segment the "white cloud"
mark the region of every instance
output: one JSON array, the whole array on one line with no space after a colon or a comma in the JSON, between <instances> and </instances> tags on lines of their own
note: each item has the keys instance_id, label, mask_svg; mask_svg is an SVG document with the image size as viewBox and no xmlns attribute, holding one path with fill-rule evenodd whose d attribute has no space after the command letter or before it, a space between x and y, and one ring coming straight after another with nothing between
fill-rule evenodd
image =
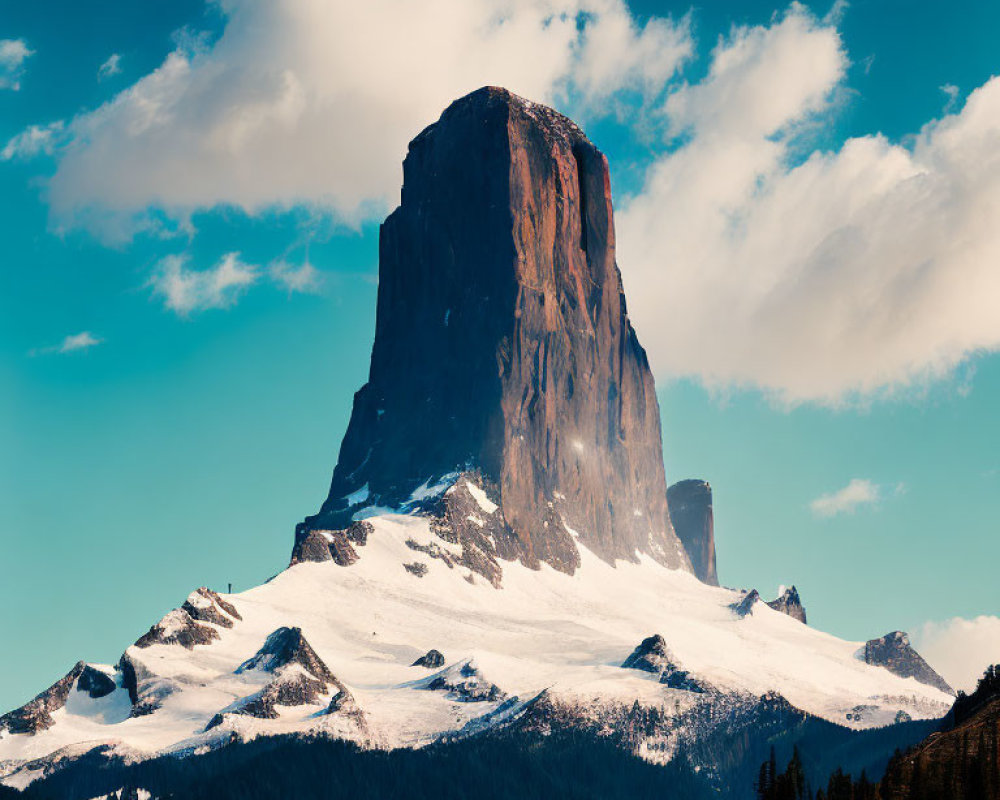
<instances>
[{"instance_id":1,"label":"white cloud","mask_svg":"<svg viewBox=\"0 0 1000 800\"><path fill-rule=\"evenodd\" d=\"M28 355L33 356L52 353L65 354L89 349L102 343L103 340L95 336L89 331L84 331L77 334L67 335L59 344L31 350Z\"/></svg>"},{"instance_id":2,"label":"white cloud","mask_svg":"<svg viewBox=\"0 0 1000 800\"><path fill-rule=\"evenodd\" d=\"M59 353L67 353L87 349L99 344L103 341L96 337L88 331L84 331L74 335L66 336L58 348Z\"/></svg>"},{"instance_id":3,"label":"white cloud","mask_svg":"<svg viewBox=\"0 0 1000 800\"><path fill-rule=\"evenodd\" d=\"M815 402L834 406L890 396L949 377L975 354L1000 349L1000 270L1000 104L1000 76L967 95L945 88L957 107L899 145L879 135L852 138L832 151L812 149L810 137L831 117L846 94L847 55L835 26L844 4L821 20L796 3L768 25L736 27L713 51L709 73L698 83L670 86L692 46L687 20L638 23L621 0L431 0L428 5L382 0L352 6L315 0L219 0L228 24L215 43L191 36L156 69L106 104L69 122L60 138L37 148L55 148L60 161L47 193L56 225L84 224L113 240L214 205L233 205L252 212L306 203L349 223L379 216L396 201L405 143L455 97L484 84L501 84L534 99L572 105L583 115L616 112L625 101L643 103L642 125L660 126L665 141L638 194L622 203L616 237L632 315L658 376L690 376L709 386L758 388L784 404Z\"/></svg>"},{"instance_id":4,"label":"white cloud","mask_svg":"<svg viewBox=\"0 0 1000 800\"><path fill-rule=\"evenodd\" d=\"M64 124L61 120L45 125L32 125L10 139L0 152L0 159L7 161L16 158L32 158L40 154L51 155L64 131Z\"/></svg>"},{"instance_id":5,"label":"white cloud","mask_svg":"<svg viewBox=\"0 0 1000 800\"><path fill-rule=\"evenodd\" d=\"M848 61L837 31L797 6L769 27L740 28L715 51L710 73L702 83L682 88L667 101L670 132L685 137L650 169L643 189L617 217L620 259L633 318L658 374L693 376L709 386L760 387L785 404L810 401L836 405L887 396L949 376L970 355L1000 348L1000 316L995 311L1000 288L1000 110L1000 77L972 92L960 112L926 125L905 148L876 135L850 139L834 152L802 152L810 133L837 105Z\"/></svg>"},{"instance_id":6,"label":"white cloud","mask_svg":"<svg viewBox=\"0 0 1000 800\"><path fill-rule=\"evenodd\" d=\"M136 219L153 206L178 218L195 209L228 203L252 212L301 203L320 205L348 223L381 214L398 200L401 160L409 140L456 98L485 84L500 84L533 99L547 101L571 95L585 108L608 112L606 97L619 89L631 89L653 98L691 50L687 23L654 18L639 27L622 0L434 0L419 4L390 0L354 4L309 0L220 0L227 20L223 35L211 45L187 42L151 73L101 107L71 121L72 139L49 186L53 214L61 223L98 225L109 215Z\"/></svg>"},{"instance_id":7,"label":"white cloud","mask_svg":"<svg viewBox=\"0 0 1000 800\"><path fill-rule=\"evenodd\" d=\"M98 69L97 76L99 81L112 77L121 73L121 55L117 53L112 53L105 62L100 65Z\"/></svg>"},{"instance_id":8,"label":"white cloud","mask_svg":"<svg viewBox=\"0 0 1000 800\"><path fill-rule=\"evenodd\" d=\"M186 255L173 255L163 258L159 263L150 282L153 292L163 298L165 307L183 316L198 311L231 306L258 278L258 269L239 260L239 254L234 252L225 255L215 267L203 270L192 270L186 266L188 259Z\"/></svg>"},{"instance_id":9,"label":"white cloud","mask_svg":"<svg viewBox=\"0 0 1000 800\"><path fill-rule=\"evenodd\" d=\"M880 497L880 487L868 480L855 478L851 480L846 486L834 492L822 495L810 502L810 508L815 515L822 517L831 517L844 513L852 513L861 506L876 504Z\"/></svg>"},{"instance_id":10,"label":"white cloud","mask_svg":"<svg viewBox=\"0 0 1000 800\"><path fill-rule=\"evenodd\" d=\"M303 261L299 266L295 266L282 260L269 265L268 272L271 279L290 293L315 293L319 291L323 282L321 273L307 260Z\"/></svg>"},{"instance_id":11,"label":"white cloud","mask_svg":"<svg viewBox=\"0 0 1000 800\"><path fill-rule=\"evenodd\" d=\"M987 666L1000 663L1000 617L983 615L972 619L957 617L941 622L927 622L914 635L914 646L935 670L939 672L953 687L968 692L972 691Z\"/></svg>"},{"instance_id":12,"label":"white cloud","mask_svg":"<svg viewBox=\"0 0 1000 800\"><path fill-rule=\"evenodd\" d=\"M16 91L20 90L20 80L24 70L24 62L35 52L29 49L25 41L21 39L2 39L0 43L0 90L6 89Z\"/></svg>"}]
</instances>

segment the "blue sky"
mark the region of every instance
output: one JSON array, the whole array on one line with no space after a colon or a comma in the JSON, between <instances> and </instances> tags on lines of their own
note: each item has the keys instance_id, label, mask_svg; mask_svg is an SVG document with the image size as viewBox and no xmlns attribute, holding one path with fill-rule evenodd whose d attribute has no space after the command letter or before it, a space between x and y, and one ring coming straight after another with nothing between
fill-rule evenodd
<instances>
[{"instance_id":1,"label":"blue sky","mask_svg":"<svg viewBox=\"0 0 1000 800\"><path fill-rule=\"evenodd\" d=\"M995 101L1000 7L968 0L942 7L885 0L789 7L760 3L481 2L480 16L449 0L410 20L382 2L344 22L337 4L151 0L145 3L0 0L0 565L0 629L9 655L0 666L0 708L18 705L80 659L109 661L195 586L247 588L286 564L294 525L323 500L354 392L365 378L374 322L378 223L396 197L405 144L454 97L485 83L500 83L573 114L610 158L618 213L619 255L635 323L658 374L668 480L701 476L715 488L718 559L722 582L773 593L781 583L798 585L815 626L860 640L899 628L910 630L946 676L961 681L1000 655L997 520L1000 516L1000 333L998 255L1000 106Z\"/></svg>"}]
</instances>

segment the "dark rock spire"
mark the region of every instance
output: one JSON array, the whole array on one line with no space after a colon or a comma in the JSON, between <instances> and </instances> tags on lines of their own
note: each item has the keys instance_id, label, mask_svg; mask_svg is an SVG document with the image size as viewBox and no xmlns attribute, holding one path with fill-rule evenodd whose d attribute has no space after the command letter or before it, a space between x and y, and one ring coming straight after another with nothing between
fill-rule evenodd
<instances>
[{"instance_id":1,"label":"dark rock spire","mask_svg":"<svg viewBox=\"0 0 1000 800\"><path fill-rule=\"evenodd\" d=\"M358 391L328 497L319 513L298 526L300 539L310 530L347 528L357 510L367 505L400 507L423 485L460 472L477 475L502 514L504 536L496 551L534 566L543 561L571 573L580 561L575 537L607 561L646 554L669 566L689 568L688 558L673 531L667 509L658 404L646 355L630 325L617 264L608 168L605 157L569 118L496 87L485 87L457 101L411 142L404 164L401 204L382 224L376 330L368 383Z\"/></svg>"},{"instance_id":2,"label":"dark rock spire","mask_svg":"<svg viewBox=\"0 0 1000 800\"><path fill-rule=\"evenodd\" d=\"M715 586L719 586L716 567L712 489L708 482L696 479L686 479L671 485L667 491L667 500L672 524L691 562L694 574L703 582Z\"/></svg>"},{"instance_id":3,"label":"dark rock spire","mask_svg":"<svg viewBox=\"0 0 1000 800\"><path fill-rule=\"evenodd\" d=\"M939 689L944 693L955 695L954 689L935 671L927 663L911 645L907 633L900 631L894 631L883 636L866 642L863 651L863 660L870 665L880 666L901 677L912 677L922 683Z\"/></svg>"}]
</instances>

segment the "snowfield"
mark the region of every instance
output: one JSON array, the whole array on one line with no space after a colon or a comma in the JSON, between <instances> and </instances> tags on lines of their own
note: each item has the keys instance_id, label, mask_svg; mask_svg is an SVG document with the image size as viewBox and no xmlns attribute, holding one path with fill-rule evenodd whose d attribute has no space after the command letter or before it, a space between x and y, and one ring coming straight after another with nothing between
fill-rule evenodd
<instances>
[{"instance_id":1,"label":"snowfield","mask_svg":"<svg viewBox=\"0 0 1000 800\"><path fill-rule=\"evenodd\" d=\"M67 756L104 742L137 759L162 752L193 753L233 737L320 730L374 747L422 746L447 733L477 730L514 716L544 690L560 702L593 709L616 703L658 706L676 713L704 696L663 686L656 675L619 666L645 637L661 634L679 666L715 690L759 695L773 690L802 710L850 728L891 724L901 710L915 719L941 716L953 698L931 687L864 663L856 656L863 643L844 641L805 625L758 602L742 619L729 607L743 596L741 592L704 585L688 573L670 570L647 558L611 567L581 546L582 566L572 577L544 565L538 570L504 562L502 588L496 589L482 577L419 551L406 543L449 545L431 531L426 516L387 514L367 518L373 527L357 563L345 567L332 562L297 564L250 591L222 596L243 617L230 628L201 621L219 633L216 640L187 649L179 644L155 644L126 651L162 692L162 706L146 716L130 717L131 704L120 671L97 665L116 680L118 688L98 700L73 688L65 705L52 713L54 725L35 734L0 733L0 772L11 785L24 785L40 774L29 762L68 747ZM207 731L214 716L265 687L275 676L261 668L235 672L262 647L269 634L282 627L297 627L331 672L351 693L359 714L325 713L336 688L304 705L279 705L274 720L229 713ZM410 665L433 647L446 657L441 670ZM453 690L457 681L499 690L485 699ZM427 567L422 576L403 567L417 562ZM493 504L483 495L483 512Z\"/></svg>"}]
</instances>

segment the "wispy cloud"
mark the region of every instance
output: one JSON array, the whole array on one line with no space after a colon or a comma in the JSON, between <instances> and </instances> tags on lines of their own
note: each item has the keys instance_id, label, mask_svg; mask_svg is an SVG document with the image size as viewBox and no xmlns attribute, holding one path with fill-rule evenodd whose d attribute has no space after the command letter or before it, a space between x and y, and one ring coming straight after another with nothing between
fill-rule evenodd
<instances>
[{"instance_id":1,"label":"wispy cloud","mask_svg":"<svg viewBox=\"0 0 1000 800\"><path fill-rule=\"evenodd\" d=\"M5 89L15 91L20 90L20 79L24 71L24 63L35 52L29 49L24 39L2 39L0 43L0 90Z\"/></svg>"},{"instance_id":2,"label":"wispy cloud","mask_svg":"<svg viewBox=\"0 0 1000 800\"><path fill-rule=\"evenodd\" d=\"M216 266L201 271L187 268L188 257L184 255L170 255L160 261L149 284L155 295L162 297L165 307L183 316L194 312L231 306L259 277L258 268L241 261L237 252L225 254Z\"/></svg>"},{"instance_id":3,"label":"wispy cloud","mask_svg":"<svg viewBox=\"0 0 1000 800\"><path fill-rule=\"evenodd\" d=\"M65 131L64 124L61 120L45 125L32 125L11 138L0 152L0 159L7 161L16 158L31 158L41 154L51 155Z\"/></svg>"},{"instance_id":4,"label":"wispy cloud","mask_svg":"<svg viewBox=\"0 0 1000 800\"><path fill-rule=\"evenodd\" d=\"M77 334L67 335L59 344L33 349L28 354L32 356L55 353L64 354L87 350L102 343L103 339L97 337L89 331L83 331Z\"/></svg>"},{"instance_id":5,"label":"wispy cloud","mask_svg":"<svg viewBox=\"0 0 1000 800\"><path fill-rule=\"evenodd\" d=\"M945 84L939 87L941 91L945 94L948 99L945 105L945 111L950 112L955 106L958 101L960 93L960 90L958 86L951 84Z\"/></svg>"},{"instance_id":6,"label":"wispy cloud","mask_svg":"<svg viewBox=\"0 0 1000 800\"><path fill-rule=\"evenodd\" d=\"M99 82L121 73L121 55L117 53L112 53L105 62L100 65L97 75Z\"/></svg>"},{"instance_id":7,"label":"wispy cloud","mask_svg":"<svg viewBox=\"0 0 1000 800\"><path fill-rule=\"evenodd\" d=\"M852 513L860 507L874 505L880 500L880 487L869 480L854 478L846 486L837 491L822 495L811 502L809 507L815 515L822 517L831 517L845 513ZM904 485L898 484L897 491Z\"/></svg>"},{"instance_id":8,"label":"wispy cloud","mask_svg":"<svg viewBox=\"0 0 1000 800\"><path fill-rule=\"evenodd\" d=\"M914 633L914 644L923 657L956 689L971 691L987 666L1000 663L1000 616L981 615L972 619L956 617L943 621L932 621L926 623Z\"/></svg>"},{"instance_id":9,"label":"wispy cloud","mask_svg":"<svg viewBox=\"0 0 1000 800\"><path fill-rule=\"evenodd\" d=\"M318 293L322 287L323 281L321 273L306 259L300 265L295 266L283 260L279 260L270 265L268 272L271 279L290 293Z\"/></svg>"}]
</instances>

